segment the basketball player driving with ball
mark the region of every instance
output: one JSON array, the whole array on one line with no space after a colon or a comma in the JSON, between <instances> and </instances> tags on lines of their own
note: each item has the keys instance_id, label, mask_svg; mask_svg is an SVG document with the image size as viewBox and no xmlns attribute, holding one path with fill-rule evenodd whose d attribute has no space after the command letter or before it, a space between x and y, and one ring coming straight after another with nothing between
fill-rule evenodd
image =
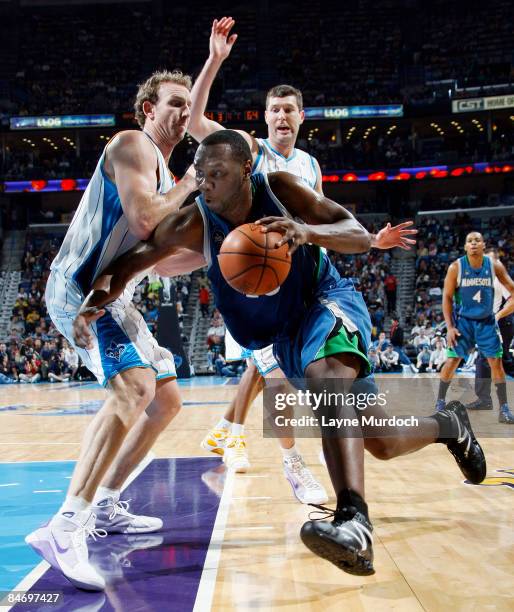
<instances>
[{"instance_id":1,"label":"basketball player driving with ball","mask_svg":"<svg viewBox=\"0 0 514 612\"><path fill-rule=\"evenodd\" d=\"M238 343L251 349L273 344L273 352L288 378L304 378L309 389L320 392L324 383L331 379L347 393L356 377L365 377L371 370L366 351L370 343L371 321L363 299L350 280L341 278L322 247L341 253L361 253L370 250L372 236L345 208L304 185L301 179L285 172L252 175L252 155L247 141L235 131L223 129L202 140L195 157L196 181L201 194L194 203L165 218L147 241L138 244L107 267L95 281L74 322L74 338L79 346L88 347L94 340L90 325L104 314L103 307L117 299L128 282L140 272L184 249L204 256L216 303L228 328ZM322 429L323 448L337 501L333 520L306 521L301 530L302 540L309 549L349 573L363 575L373 574L372 528L364 493L364 448L381 460L415 451L434 442L444 443L454 456L464 476L473 483L482 482L486 472L485 457L473 434L463 404L453 402L431 417L419 418L415 437L407 426L390 427L384 437L366 437L359 426L342 436ZM223 238L236 227L249 221L261 225L263 232L278 231L289 245L291 269L280 290L272 295L249 297L230 287L220 271L218 256ZM353 420L356 416L354 405L336 406L339 416ZM363 414L388 418L380 406L369 406ZM401 229L390 238L390 249L401 241ZM329 404L319 408L327 412L335 408Z\"/></svg>"}]
</instances>

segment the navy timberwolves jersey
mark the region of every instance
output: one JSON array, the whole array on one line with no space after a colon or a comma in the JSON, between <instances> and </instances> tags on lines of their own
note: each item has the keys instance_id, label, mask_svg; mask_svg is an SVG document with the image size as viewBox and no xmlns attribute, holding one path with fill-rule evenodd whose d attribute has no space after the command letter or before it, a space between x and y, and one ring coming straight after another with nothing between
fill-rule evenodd
<instances>
[{"instance_id":1,"label":"navy timberwolves jersey","mask_svg":"<svg viewBox=\"0 0 514 612\"><path fill-rule=\"evenodd\" d=\"M459 306L459 315L467 318L477 320L485 319L492 316L493 312L494 294L494 281L495 275L493 263L489 257L483 256L482 265L480 268L472 268L466 255L457 260L458 266L458 291L457 302Z\"/></svg>"},{"instance_id":2,"label":"navy timberwolves jersey","mask_svg":"<svg viewBox=\"0 0 514 612\"><path fill-rule=\"evenodd\" d=\"M212 286L216 304L223 316L226 326L238 344L253 350L262 348L288 337L294 337L305 317L306 311L323 290L334 287L341 282L339 274L319 247L312 245L302 245L293 253L290 273L278 292L273 295L266 295L258 297L246 296L231 288L222 276L217 257L224 238L234 229L227 221L209 209L202 195L195 199L204 220L204 255L208 265L207 274ZM262 174L255 174L251 176L253 198L251 212L246 222L251 222L267 216L291 216L273 193L268 183L267 176Z\"/></svg>"}]
</instances>

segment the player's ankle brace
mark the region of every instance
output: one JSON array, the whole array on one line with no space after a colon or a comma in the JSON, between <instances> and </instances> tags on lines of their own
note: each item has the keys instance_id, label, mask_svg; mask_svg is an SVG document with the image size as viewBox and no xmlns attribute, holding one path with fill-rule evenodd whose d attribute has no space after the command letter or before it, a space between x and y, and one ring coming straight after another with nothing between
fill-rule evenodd
<instances>
[{"instance_id":1,"label":"player's ankle brace","mask_svg":"<svg viewBox=\"0 0 514 612\"><path fill-rule=\"evenodd\" d=\"M458 432L457 428L457 424L454 419L452 419L450 414L444 411L440 411L428 418L434 418L437 422L439 427L439 435L435 442L438 443L446 444L457 436Z\"/></svg>"},{"instance_id":2,"label":"player's ankle brace","mask_svg":"<svg viewBox=\"0 0 514 612\"><path fill-rule=\"evenodd\" d=\"M345 520L351 520L358 511L365 516L365 517L369 522L368 507L362 496L351 489L343 489L337 493L337 514Z\"/></svg>"}]
</instances>

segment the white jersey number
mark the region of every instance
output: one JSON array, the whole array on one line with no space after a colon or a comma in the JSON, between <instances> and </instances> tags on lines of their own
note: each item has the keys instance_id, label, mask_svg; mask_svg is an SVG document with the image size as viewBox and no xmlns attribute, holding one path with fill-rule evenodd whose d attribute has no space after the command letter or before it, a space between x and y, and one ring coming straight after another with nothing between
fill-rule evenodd
<instances>
[{"instance_id":1,"label":"white jersey number","mask_svg":"<svg viewBox=\"0 0 514 612\"><path fill-rule=\"evenodd\" d=\"M481 290L478 290L476 294L473 296L472 300L476 301L477 303L481 303Z\"/></svg>"}]
</instances>

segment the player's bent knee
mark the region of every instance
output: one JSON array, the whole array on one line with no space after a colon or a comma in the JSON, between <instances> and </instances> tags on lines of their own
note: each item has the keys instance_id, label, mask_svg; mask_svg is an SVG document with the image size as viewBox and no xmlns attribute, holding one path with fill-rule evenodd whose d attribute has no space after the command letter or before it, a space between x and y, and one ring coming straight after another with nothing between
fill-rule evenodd
<instances>
[{"instance_id":1,"label":"player's bent knee","mask_svg":"<svg viewBox=\"0 0 514 612\"><path fill-rule=\"evenodd\" d=\"M396 456L396 447L395 443L393 439L384 439L376 438L374 439L369 439L365 441L365 449L369 452L377 459L384 461L390 460Z\"/></svg>"}]
</instances>

